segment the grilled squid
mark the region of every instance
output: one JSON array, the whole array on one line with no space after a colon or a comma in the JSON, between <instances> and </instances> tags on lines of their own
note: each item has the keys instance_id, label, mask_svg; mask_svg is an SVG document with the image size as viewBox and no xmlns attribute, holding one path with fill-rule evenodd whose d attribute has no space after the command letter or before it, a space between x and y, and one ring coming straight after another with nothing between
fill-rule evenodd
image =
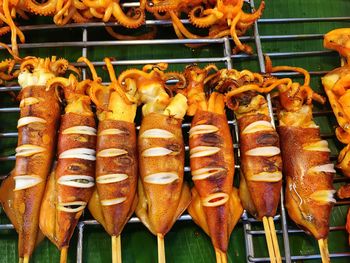
<instances>
[{"instance_id":1,"label":"grilled squid","mask_svg":"<svg viewBox=\"0 0 350 263\"><path fill-rule=\"evenodd\" d=\"M188 210L193 219L211 238L215 251L217 263L227 262L227 258L226 254L231 233L243 212L243 209L238 196L238 191L233 187L234 169L234 164L233 145L230 131L226 117L225 110L224 96L215 92L207 100L204 90L204 85L209 71L215 66L209 66L203 69L196 66L189 66L185 70L188 86L183 92L188 98L189 106L187 113L190 117L194 115L189 133L190 158L191 174L195 187L192 188L192 201Z\"/></svg>"},{"instance_id":2,"label":"grilled squid","mask_svg":"<svg viewBox=\"0 0 350 263\"><path fill-rule=\"evenodd\" d=\"M56 76L64 73L68 67L68 63L65 59L47 58L38 58L30 57L24 59L20 67L21 71L18 78L18 81L22 89L19 96L20 102L20 117L17 124L18 132L18 145L16 149L16 162L14 170L10 177L4 181L0 190L2 196L1 200L4 205L5 211L9 216L19 235L18 244L18 249L19 257L21 262L29 262L29 259L32 254L37 238L39 219L40 207L45 187L47 177L50 171L53 159L56 142L56 135L60 114L60 105L53 89L46 89L46 85L48 81ZM11 193L6 188L7 183L12 189L14 195L10 197L7 193ZM7 180L13 180L12 184L7 182Z\"/></svg>"},{"instance_id":3,"label":"grilled squid","mask_svg":"<svg viewBox=\"0 0 350 263\"><path fill-rule=\"evenodd\" d=\"M137 203L137 177L138 168L136 138L136 131L134 121L136 115L137 103L137 92L135 84L132 80L126 80L127 85L124 90L118 83L110 60L107 57L105 60L111 81L110 86L104 86L100 83L101 79L97 77L95 70L91 63L85 59L80 59L88 64L95 77L89 92L92 99L98 109L99 127L98 125L97 140L96 181L97 191L95 191L92 198L89 203L89 209L96 220L102 224L106 231L112 238L112 256L113 262L121 262L121 251L116 249L120 246L120 234L134 211Z\"/></svg>"},{"instance_id":4,"label":"grilled squid","mask_svg":"<svg viewBox=\"0 0 350 263\"><path fill-rule=\"evenodd\" d=\"M241 165L240 172L240 183L239 194L244 208L252 215L259 220L263 221L268 249L271 261L281 262L280 254L273 220L280 200L280 195L282 184L282 166L281 153L279 145L279 137L271 121L268 105L265 97L258 93L262 91L263 79L261 75L245 70L240 72L235 70L222 70L213 81L217 81L216 89L226 93L227 106L234 111L238 123L239 133Z\"/></svg>"},{"instance_id":5,"label":"grilled squid","mask_svg":"<svg viewBox=\"0 0 350 263\"><path fill-rule=\"evenodd\" d=\"M59 77L49 80L47 84L48 89L53 89L59 86L63 88L64 96L67 104L65 108L65 113L61 118L61 122L59 132L57 152L57 165L51 174L46 189L41 207L40 218L40 229L57 247L61 252L61 262L66 262L67 251L72 234L92 194L95 183L95 164L96 126L94 116L90 106L90 97L84 94L89 80L78 82L74 75L70 75L69 79Z\"/></svg>"},{"instance_id":6,"label":"grilled squid","mask_svg":"<svg viewBox=\"0 0 350 263\"><path fill-rule=\"evenodd\" d=\"M281 140L281 148L283 160L283 171L286 177L286 187L285 191L286 201L286 206L289 215L293 221L308 233L314 236L318 241L322 257L322 262L329 262L327 239L329 231L329 223L331 211L335 201L333 196L335 192L332 183L335 172L333 163L330 160L330 151L327 141L322 139L320 135L320 129L313 120L312 113L312 99L321 103L325 102L324 98L311 90L310 83L310 76L305 69L284 66L274 67L268 61L267 68L268 72L285 71L286 70L299 72L305 75L305 82L301 84L289 81L284 82L278 86L278 101L277 105L279 126L278 130Z\"/></svg>"},{"instance_id":7,"label":"grilled squid","mask_svg":"<svg viewBox=\"0 0 350 263\"><path fill-rule=\"evenodd\" d=\"M187 108L187 100L185 96L180 93L171 98L166 91L166 86L165 82L170 78L176 78L183 80L182 75L175 73L165 73L163 72L167 67L167 64L147 65L141 70L133 69L125 71L119 76L118 80L121 86L127 85L128 79L135 82L140 98L141 103L143 103L142 110L143 116L138 138L138 151L140 171L140 177L138 185L138 193L139 201L136 208L136 214L147 228L158 237L158 252L159 262L165 262L164 241L164 237L171 228L177 219L184 211L187 207L191 199L189 188L184 181L184 145L182 134L181 124Z\"/></svg>"}]
</instances>

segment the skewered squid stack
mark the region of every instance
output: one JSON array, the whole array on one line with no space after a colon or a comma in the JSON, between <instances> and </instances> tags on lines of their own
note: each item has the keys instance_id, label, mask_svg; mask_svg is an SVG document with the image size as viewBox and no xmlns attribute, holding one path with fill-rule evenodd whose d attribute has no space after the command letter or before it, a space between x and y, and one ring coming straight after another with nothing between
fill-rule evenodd
<instances>
[{"instance_id":1,"label":"skewered squid stack","mask_svg":"<svg viewBox=\"0 0 350 263\"><path fill-rule=\"evenodd\" d=\"M158 238L158 262L165 263L164 237L171 228L179 216L182 214L189 204L191 199L189 188L184 181L184 146L181 127L182 121L187 109L187 100L185 96L177 93L174 97L170 97L166 91L166 86L165 82L170 78L176 78L183 80L182 75L175 73L164 73L163 70L167 69L167 64L159 64L157 65L148 65L144 66L143 70L132 69L124 72L119 76L118 81L121 86L125 85L129 79L135 82L142 104L142 113L143 117L139 133L138 142L138 148L140 173L140 177L138 185L138 195L139 201L135 211L137 215L143 223Z\"/></svg>"},{"instance_id":2,"label":"skewered squid stack","mask_svg":"<svg viewBox=\"0 0 350 263\"><path fill-rule=\"evenodd\" d=\"M195 185L192 189L192 201L188 210L194 221L210 236L215 249L216 259L217 263L223 263L228 261L226 255L230 236L243 211L238 194L237 189L233 187L234 167L233 145L229 127L226 119L225 110L224 95L213 92L207 101L204 91L204 83L210 69L215 68L212 65L202 69L196 66L190 66L185 69L185 75L187 79L188 85L184 92L188 98L189 107L187 113L190 116L194 116L189 134L190 160L192 179Z\"/></svg>"},{"instance_id":3,"label":"skewered squid stack","mask_svg":"<svg viewBox=\"0 0 350 263\"><path fill-rule=\"evenodd\" d=\"M56 133L60 116L60 105L55 93L54 89L46 89L46 84L48 80L56 76L64 73L68 67L68 62L63 59L56 60L55 56L47 59L30 57L31 58L24 59L20 67L21 72L18 78L19 83L22 89L19 96L20 102L20 118L17 125L18 131L18 145L16 149L16 162L15 167L10 177L4 181L0 190L5 211L9 216L19 235L18 247L19 259L20 262L29 262L29 259L33 252L37 237L39 221L40 206L44 191L47 177L50 171L54 155L54 151L56 143ZM7 189L7 186L12 187L13 193Z\"/></svg>"},{"instance_id":4,"label":"skewered squid stack","mask_svg":"<svg viewBox=\"0 0 350 263\"><path fill-rule=\"evenodd\" d=\"M279 126L278 131L281 138L281 146L283 161L283 171L286 177L286 188L285 192L286 200L286 205L289 215L294 222L308 233L314 236L318 241L319 246L322 258L322 262L329 262L329 257L327 241L329 230L329 223L331 210L335 201L333 195L335 191L332 184L334 173L335 173L334 166L330 161L330 151L327 141L321 139L320 132L320 128L315 123L312 116L312 99L321 103L325 102L324 98L311 90L310 83L310 77L307 71L301 68L290 67L286 66L272 67L270 60L267 66L267 72L288 71L295 71L305 75L305 84L293 83L289 78L278 86L278 114Z\"/></svg>"},{"instance_id":5,"label":"skewered squid stack","mask_svg":"<svg viewBox=\"0 0 350 263\"><path fill-rule=\"evenodd\" d=\"M69 79L60 77L50 79L47 84L48 89L52 89L62 87L66 101L65 114L61 117L61 121L58 140L57 155L58 156L57 165L51 174L48 182L41 207L40 218L40 229L57 247L61 252L61 263L66 262L69 243L74 230L92 194L94 185L95 164L96 126L94 116L90 106L90 98L85 93L86 88L89 80L78 82L74 75L71 74Z\"/></svg>"},{"instance_id":6,"label":"skewered squid stack","mask_svg":"<svg viewBox=\"0 0 350 263\"><path fill-rule=\"evenodd\" d=\"M124 90L118 83L110 60L107 57L105 60L111 81L110 86L102 86L93 66L88 60L82 59L89 65L90 69L93 73L94 81L91 85L90 90L90 95L98 108L98 114L99 122L97 142L96 179L97 190L94 194L89 203L89 209L96 220L100 222L108 233L112 238L112 261L121 263L121 242L120 237L122 230L134 211L137 203L137 198L136 194L137 186L137 173L138 169L136 139L136 133L134 121L137 107L137 92L135 84L132 80L126 79L127 86Z\"/></svg>"},{"instance_id":7,"label":"skewered squid stack","mask_svg":"<svg viewBox=\"0 0 350 263\"><path fill-rule=\"evenodd\" d=\"M219 91L226 92L226 98L228 107L234 110L237 119L239 130L241 165L240 173L241 172L239 193L244 208L252 215L259 220L263 221L268 249L271 262L281 262L281 258L274 224L273 220L279 203L282 183L282 164L279 145L279 137L271 121L268 107L266 99L257 92L263 92L263 77L259 75L246 70L240 72L235 70L222 70L219 74L218 82L216 87ZM267 88L272 89L274 84Z\"/></svg>"},{"instance_id":8,"label":"skewered squid stack","mask_svg":"<svg viewBox=\"0 0 350 263\"><path fill-rule=\"evenodd\" d=\"M330 72L322 78L322 82L327 95L336 118L339 125L336 129L336 136L339 141L347 145L340 153L338 157L338 162L337 166L346 176L350 177L350 115L349 108L350 104L348 87L350 87L350 65L349 67L350 50L349 46L350 40L350 28L339 28L331 31L324 36L324 47L337 51L341 55L342 66ZM341 187L338 191L338 197L342 199L350 197L350 183ZM348 233L350 233L350 208L348 211L346 226ZM350 237L349 239L349 245L350 243Z\"/></svg>"}]
</instances>

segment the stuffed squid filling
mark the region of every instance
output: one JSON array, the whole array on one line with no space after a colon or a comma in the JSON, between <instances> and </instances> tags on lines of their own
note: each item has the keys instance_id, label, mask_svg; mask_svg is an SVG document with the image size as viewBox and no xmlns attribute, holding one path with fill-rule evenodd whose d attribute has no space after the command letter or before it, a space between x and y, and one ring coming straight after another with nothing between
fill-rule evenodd
<instances>
[{"instance_id":1,"label":"stuffed squid filling","mask_svg":"<svg viewBox=\"0 0 350 263\"><path fill-rule=\"evenodd\" d=\"M174 134L166 130L162 129L150 129L145 131L141 134L141 138L162 138L166 139L170 138L174 138L175 136Z\"/></svg>"},{"instance_id":2,"label":"stuffed squid filling","mask_svg":"<svg viewBox=\"0 0 350 263\"><path fill-rule=\"evenodd\" d=\"M22 175L20 176L15 176L14 178L15 182L15 186L14 191L26 189L34 186L42 182L43 181L42 178L39 177L35 175Z\"/></svg>"},{"instance_id":3,"label":"stuffed squid filling","mask_svg":"<svg viewBox=\"0 0 350 263\"><path fill-rule=\"evenodd\" d=\"M125 180L129 177L128 176L127 174L105 174L107 175L103 175L96 178L96 182L100 184L106 184L120 182Z\"/></svg>"},{"instance_id":4,"label":"stuffed squid filling","mask_svg":"<svg viewBox=\"0 0 350 263\"><path fill-rule=\"evenodd\" d=\"M95 161L96 159L95 154L96 154L95 150L87 148L73 148L75 149L70 149L63 152L59 155L59 159L64 159L71 158L82 159L86 160Z\"/></svg>"},{"instance_id":5,"label":"stuffed squid filling","mask_svg":"<svg viewBox=\"0 0 350 263\"><path fill-rule=\"evenodd\" d=\"M144 178L144 182L152 184L161 184L159 185L169 184L179 179L179 177L177 173L175 172L159 172L161 173L157 173L149 175Z\"/></svg>"},{"instance_id":6,"label":"stuffed squid filling","mask_svg":"<svg viewBox=\"0 0 350 263\"><path fill-rule=\"evenodd\" d=\"M303 147L304 150L309 151L317 151L326 152L330 152L330 150L328 146L328 142L325 140L322 140L312 143L305 144Z\"/></svg>"},{"instance_id":7,"label":"stuffed squid filling","mask_svg":"<svg viewBox=\"0 0 350 263\"><path fill-rule=\"evenodd\" d=\"M190 158L203 157L213 155L219 152L220 150L220 148L219 147L203 146L198 146L190 150Z\"/></svg>"},{"instance_id":8,"label":"stuffed squid filling","mask_svg":"<svg viewBox=\"0 0 350 263\"><path fill-rule=\"evenodd\" d=\"M208 207L214 207L219 206L224 204L228 201L229 197L228 194L224 193L215 193L203 198L202 199L202 205Z\"/></svg>"},{"instance_id":9,"label":"stuffed squid filling","mask_svg":"<svg viewBox=\"0 0 350 263\"><path fill-rule=\"evenodd\" d=\"M125 131L119 129L113 128L109 129L106 129L100 132L99 132L98 136L109 135L120 135L125 133Z\"/></svg>"},{"instance_id":10,"label":"stuffed squid filling","mask_svg":"<svg viewBox=\"0 0 350 263\"><path fill-rule=\"evenodd\" d=\"M334 168L334 164L332 163L328 164L320 165L312 167L307 171L309 172L313 172L320 173L318 172L332 173L336 173L336 170Z\"/></svg>"},{"instance_id":11,"label":"stuffed squid filling","mask_svg":"<svg viewBox=\"0 0 350 263\"><path fill-rule=\"evenodd\" d=\"M245 128L242 133L243 134L247 134L254 133L262 131L274 131L274 128L273 128L271 123L267 121L258 121L254 122L245 127Z\"/></svg>"},{"instance_id":12,"label":"stuffed squid filling","mask_svg":"<svg viewBox=\"0 0 350 263\"><path fill-rule=\"evenodd\" d=\"M197 125L193 127L192 127L189 132L189 136L190 138L194 136L194 135L205 134L217 132L219 129L219 128L213 125Z\"/></svg>"},{"instance_id":13,"label":"stuffed squid filling","mask_svg":"<svg viewBox=\"0 0 350 263\"><path fill-rule=\"evenodd\" d=\"M102 200L100 201L102 206L107 206L116 205L124 202L127 198L125 197L118 197L120 198L108 199Z\"/></svg>"},{"instance_id":14,"label":"stuffed squid filling","mask_svg":"<svg viewBox=\"0 0 350 263\"><path fill-rule=\"evenodd\" d=\"M24 108L22 107L33 105L40 102L40 100L34 97L29 97L22 99L20 102L20 108Z\"/></svg>"},{"instance_id":15,"label":"stuffed squid filling","mask_svg":"<svg viewBox=\"0 0 350 263\"><path fill-rule=\"evenodd\" d=\"M113 148L107 148L109 149L100 150L102 151L98 152L97 157L115 157L127 154L128 153L127 151L123 149Z\"/></svg>"},{"instance_id":16,"label":"stuffed squid filling","mask_svg":"<svg viewBox=\"0 0 350 263\"><path fill-rule=\"evenodd\" d=\"M46 149L40 146L33 145L29 144L23 144L25 145L18 146L16 149L16 157L28 157L46 151Z\"/></svg>"},{"instance_id":17,"label":"stuffed squid filling","mask_svg":"<svg viewBox=\"0 0 350 263\"><path fill-rule=\"evenodd\" d=\"M323 203L336 203L336 201L334 197L334 195L336 192L336 190L317 190L308 197L315 201Z\"/></svg>"},{"instance_id":18,"label":"stuffed squid filling","mask_svg":"<svg viewBox=\"0 0 350 263\"><path fill-rule=\"evenodd\" d=\"M260 147L254 148L250 150L248 150L245 154L249 156L262 156L269 157L274 156L280 154L280 148L273 146L267 146L265 147Z\"/></svg>"},{"instance_id":19,"label":"stuffed squid filling","mask_svg":"<svg viewBox=\"0 0 350 263\"><path fill-rule=\"evenodd\" d=\"M153 147L155 148L150 148L143 151L141 155L145 157L154 157L159 156L174 155L179 153L175 151L162 147Z\"/></svg>"},{"instance_id":20,"label":"stuffed squid filling","mask_svg":"<svg viewBox=\"0 0 350 263\"><path fill-rule=\"evenodd\" d=\"M282 172L278 171L274 172L263 172L256 174L252 175L249 179L251 181L271 182L277 182L281 180L282 180Z\"/></svg>"},{"instance_id":21,"label":"stuffed squid filling","mask_svg":"<svg viewBox=\"0 0 350 263\"><path fill-rule=\"evenodd\" d=\"M90 176L84 175L63 175L65 176L61 176L58 180L58 184L74 187L81 188L90 188L94 186L94 178Z\"/></svg>"},{"instance_id":22,"label":"stuffed squid filling","mask_svg":"<svg viewBox=\"0 0 350 263\"><path fill-rule=\"evenodd\" d=\"M42 123L44 124L48 122L45 119L37 117L23 117L19 119L17 124L17 128L19 128L23 126L25 126L32 123Z\"/></svg>"},{"instance_id":23,"label":"stuffed squid filling","mask_svg":"<svg viewBox=\"0 0 350 263\"><path fill-rule=\"evenodd\" d=\"M96 129L92 127L88 126L75 126L68 128L62 131L62 134L80 134L87 135L96 136Z\"/></svg>"},{"instance_id":24,"label":"stuffed squid filling","mask_svg":"<svg viewBox=\"0 0 350 263\"><path fill-rule=\"evenodd\" d=\"M80 201L74 201L76 202L60 203L58 205L58 210L65 212L72 213L78 212L84 210L87 204L86 202Z\"/></svg>"},{"instance_id":25,"label":"stuffed squid filling","mask_svg":"<svg viewBox=\"0 0 350 263\"><path fill-rule=\"evenodd\" d=\"M226 169L218 167L206 167L208 168L203 168L196 170L192 171L192 180L201 180L206 179L219 173L226 171Z\"/></svg>"}]
</instances>

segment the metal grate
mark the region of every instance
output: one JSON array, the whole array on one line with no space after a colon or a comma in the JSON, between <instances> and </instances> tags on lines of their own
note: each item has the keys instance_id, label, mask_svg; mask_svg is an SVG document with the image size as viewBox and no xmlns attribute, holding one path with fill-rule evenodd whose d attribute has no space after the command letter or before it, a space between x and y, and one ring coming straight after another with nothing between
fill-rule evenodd
<instances>
[{"instance_id":1,"label":"metal grate","mask_svg":"<svg viewBox=\"0 0 350 263\"><path fill-rule=\"evenodd\" d=\"M142 45L149 45L156 46L180 44L198 44L219 45L222 49L222 56L214 57L184 58L123 60L114 61L112 65L120 65L129 66L163 62L171 64L212 63L224 63L228 69L233 67L233 61L242 60L257 60L262 74L265 70L264 60L263 56L264 52L261 41L284 40L290 41L303 40L321 39L324 34L280 35L259 35L260 25L268 24L300 22L304 23L334 21L350 21L350 17L325 17L321 18L294 18L260 19L254 26L253 36L246 36L239 38L243 41L255 41L256 53L250 56L243 54L235 55L231 53L231 40L227 38L209 40L205 39L163 39L128 41L114 41L108 40L94 41L88 40L90 29L101 28L107 25L116 25L112 23L100 23L96 22L87 24L70 24L59 28L51 24L23 26L19 27L24 31L35 31L44 32L48 30L76 29L81 30L81 41L69 41L57 43L49 42L28 43L19 45L20 49L27 49L31 50L39 48L72 47L81 49L81 55L89 57L89 50L94 47ZM275 224L281 226L276 230L280 238L280 247L283 259L287 263L298 260L321 259L319 254L304 255L300 254L291 254L289 238L294 234L304 232L290 226L283 203L284 196L282 191L280 213L274 218ZM262 225L245 212L240 220L243 225L246 249L247 262L269 262L269 257L259 257L254 244L254 240L264 235L264 231L260 229L256 230L256 226ZM77 263L83 263L83 251L84 233L88 227L99 224L94 220L84 218L78 223ZM303 56L321 56L332 52L324 50L316 51L281 52L266 53L272 58L295 58ZM238 128L235 120L228 122L235 134L235 151L238 151ZM170 25L170 21L146 20L146 26L153 25L161 27ZM19 136L17 132L9 130L5 127L6 132L0 133L0 139L13 138ZM4 107L0 106L0 113L12 113L19 112L19 107ZM329 116L334 113L330 109L315 111L314 116ZM342 253L330 253L331 258L345 257L350 259L350 250ZM0 164L15 160L15 155L0 156ZM21 90L17 85L13 87L0 87L0 93ZM0 230L13 229L12 224L0 224ZM314 76L324 75L326 71L315 70L310 72ZM344 226L332 226L330 231L344 231ZM272 119L274 115L269 94L267 97ZM338 201L336 206L350 205L350 201ZM184 215L178 220L183 221L191 221L191 216ZM321 135L324 139L334 138L334 133ZM336 177L335 182L344 182L349 180L343 177ZM100 67L104 65L104 61L93 61L94 65ZM139 218L133 217L129 223L140 223ZM286 72L280 75L294 76L295 73ZM254 0L249 0L250 7L254 10ZM188 130L190 123L184 123L183 128ZM137 6L137 2L130 2L127 6ZM185 172L190 171L188 163L186 163ZM0 175L0 180L4 179L7 175ZM75 62L75 65L80 67L83 65ZM86 77L85 69L83 69L83 77ZM336 160L336 156L332 156L332 160ZM182 20L186 25L188 20ZM235 168L240 169L237 163ZM185 149L188 153L188 145Z\"/></svg>"}]
</instances>

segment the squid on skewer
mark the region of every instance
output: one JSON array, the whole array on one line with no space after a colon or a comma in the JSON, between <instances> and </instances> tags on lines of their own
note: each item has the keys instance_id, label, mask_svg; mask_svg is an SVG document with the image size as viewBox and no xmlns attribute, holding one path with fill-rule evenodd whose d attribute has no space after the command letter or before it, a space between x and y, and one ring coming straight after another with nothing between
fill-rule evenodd
<instances>
[{"instance_id":1,"label":"squid on skewer","mask_svg":"<svg viewBox=\"0 0 350 263\"><path fill-rule=\"evenodd\" d=\"M234 164L233 145L230 131L225 113L224 95L213 92L207 101L204 91L204 86L208 73L215 66L209 66L203 69L196 66L190 66L185 69L185 74L188 84L186 90L182 91L188 97L189 107L187 113L190 117L194 115L189 133L190 161L192 179L195 185L192 189L192 201L188 210L193 219L211 238L215 250L216 258L216 262L221 263L227 262L227 252L230 235L243 212L243 208L239 199L237 189L233 187L234 169Z\"/></svg>"},{"instance_id":2,"label":"squid on skewer","mask_svg":"<svg viewBox=\"0 0 350 263\"><path fill-rule=\"evenodd\" d=\"M60 107L58 99L55 95L54 89L47 89L46 84L52 78L65 72L69 68L67 60L54 58L48 59L30 57L24 59L20 67L21 73L19 74L18 81L22 89L19 96L20 100L20 118L17 125L18 131L18 145L16 149L16 162L14 170L10 177L4 181L0 190L6 213L8 214L19 235L18 248L19 258L19 262L28 262L36 244L39 222L40 206L45 188L46 180L51 168L56 144L56 133L60 116ZM8 196L9 192L6 188L8 180L13 182L11 185L13 192L13 196Z\"/></svg>"},{"instance_id":3,"label":"squid on skewer","mask_svg":"<svg viewBox=\"0 0 350 263\"><path fill-rule=\"evenodd\" d=\"M136 133L134 121L136 115L137 103L137 92L135 84L132 80L125 80L127 87L124 89L118 84L111 61L106 57L105 62L110 75L111 83L109 86L102 86L93 66L87 59L79 59L88 65L94 77L94 81L91 85L89 93L93 101L98 108L98 113L99 123L97 137L96 181L97 189L94 194L89 203L89 209L96 220L102 224L106 231L112 238L112 262L122 263L121 250L121 240L120 236L122 231L135 209L137 204L137 177L138 167L137 156Z\"/></svg>"},{"instance_id":4,"label":"squid on skewer","mask_svg":"<svg viewBox=\"0 0 350 263\"><path fill-rule=\"evenodd\" d=\"M338 157L338 161L337 168L341 169L345 176L350 177L350 109L349 111L350 103L349 91L350 83L350 67L349 63L350 53L350 28L339 28L341 29L336 29L329 32L324 36L324 47L330 49L337 51L341 57L341 67L335 69L322 78L322 83L336 118L339 125L336 129L336 136L340 142L347 145L341 151ZM338 191L338 198L350 198L350 184L345 184ZM346 228L349 234L350 232L350 208L348 212L346 224ZM350 236L349 238L349 246L350 244Z\"/></svg>"},{"instance_id":5,"label":"squid on skewer","mask_svg":"<svg viewBox=\"0 0 350 263\"><path fill-rule=\"evenodd\" d=\"M264 79L261 75L245 70L240 72L235 70L222 70L213 81L217 82L216 89L226 93L226 99L228 107L234 111L237 119L239 130L241 165L240 173L241 172L239 193L244 208L252 215L259 220L263 221L268 249L271 262L281 262L281 258L273 218L275 215L279 203L282 184L282 163L279 145L279 137L271 121L268 105L266 99L258 93L263 91L262 87Z\"/></svg>"},{"instance_id":6,"label":"squid on skewer","mask_svg":"<svg viewBox=\"0 0 350 263\"><path fill-rule=\"evenodd\" d=\"M306 82L302 85L288 79L283 83L279 84L278 89L278 103L277 101L279 126L278 130L281 140L281 148L283 160L283 171L286 177L286 188L285 192L286 200L286 207L289 215L294 222L308 233L314 236L318 241L319 246L322 258L322 262L330 262L327 241L329 230L329 224L330 216L333 205L336 201L333 196L335 192L332 182L335 173L334 166L330 160L330 151L327 141L321 139L319 126L317 126L312 117L312 99L324 104L325 99L313 91L310 86L310 75L305 69L285 66L272 67L271 61L267 59L267 72L294 71L304 74Z\"/></svg>"},{"instance_id":7,"label":"squid on skewer","mask_svg":"<svg viewBox=\"0 0 350 263\"><path fill-rule=\"evenodd\" d=\"M165 263L164 237L171 228L177 219L184 211L188 206L191 200L191 196L189 188L184 181L184 146L181 127L182 121L187 109L187 100L185 96L180 93L171 98L167 93L165 81L171 78L178 78L183 81L182 75L175 73L164 73L163 70L167 69L167 64L160 64L156 65L147 65L141 70L133 69L124 71L118 78L118 82L122 87L127 84L128 79L135 82L140 98L141 103L143 103L142 110L143 117L138 138L138 148L140 173L140 177L138 185L138 195L139 201L135 211L137 215L143 223L158 238L158 262Z\"/></svg>"},{"instance_id":8,"label":"squid on skewer","mask_svg":"<svg viewBox=\"0 0 350 263\"><path fill-rule=\"evenodd\" d=\"M67 253L71 237L80 217L82 214L92 194L95 180L95 166L96 126L94 116L90 106L91 102L89 97L85 93L89 80L78 82L72 73L68 79L59 77L48 80L47 89L63 88L64 96L67 104L65 108L65 114L61 117L61 121L58 140L57 159L57 165L51 174L46 189L41 206L39 226L41 230L57 247L61 252L61 263L67 262Z\"/></svg>"}]
</instances>

